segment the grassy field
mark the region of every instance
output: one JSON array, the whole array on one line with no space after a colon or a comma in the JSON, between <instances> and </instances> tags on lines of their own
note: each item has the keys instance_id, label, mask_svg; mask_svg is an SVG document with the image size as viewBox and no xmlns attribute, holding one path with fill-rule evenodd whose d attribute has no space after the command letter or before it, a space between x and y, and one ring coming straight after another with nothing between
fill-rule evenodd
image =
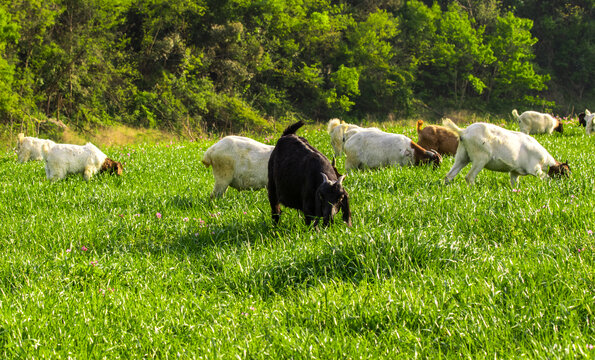
<instances>
[{"instance_id":1,"label":"grassy field","mask_svg":"<svg viewBox=\"0 0 595 360\"><path fill-rule=\"evenodd\" d=\"M278 228L272 226L266 190L239 192L231 188L222 199L209 200L213 184L212 172L199 163L203 152L218 139L106 148L107 155L126 164L124 177L99 176L87 183L78 175L53 184L46 181L42 162L17 164L14 152L0 155L0 358L325 358L520 358L595 358L594 181L595 137L585 137L583 129L568 124L563 135L535 136L557 160L569 161L573 174L571 179L542 181L533 177L521 177L516 190L510 187L508 174L481 171L473 188L464 183L467 166L450 186L442 184L454 158L446 158L441 168L394 168L354 172L343 182L349 194L354 226L349 229L339 220L331 227L317 231L307 228L298 212L285 208ZM328 156L333 153L323 125L298 131ZM386 129L416 138L413 128L394 126ZM340 158L337 166L342 173L344 161ZM265 141L275 143L277 135Z\"/></svg>"}]
</instances>

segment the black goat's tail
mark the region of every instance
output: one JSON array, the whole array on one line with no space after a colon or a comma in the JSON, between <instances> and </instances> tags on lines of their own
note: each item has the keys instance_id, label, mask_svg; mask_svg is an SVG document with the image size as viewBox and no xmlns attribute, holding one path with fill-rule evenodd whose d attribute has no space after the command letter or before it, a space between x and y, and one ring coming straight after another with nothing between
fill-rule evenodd
<instances>
[{"instance_id":1,"label":"black goat's tail","mask_svg":"<svg viewBox=\"0 0 595 360\"><path fill-rule=\"evenodd\" d=\"M287 127L284 131L282 135L283 136L294 134L295 134L298 129L305 125L303 121L299 121Z\"/></svg>"}]
</instances>

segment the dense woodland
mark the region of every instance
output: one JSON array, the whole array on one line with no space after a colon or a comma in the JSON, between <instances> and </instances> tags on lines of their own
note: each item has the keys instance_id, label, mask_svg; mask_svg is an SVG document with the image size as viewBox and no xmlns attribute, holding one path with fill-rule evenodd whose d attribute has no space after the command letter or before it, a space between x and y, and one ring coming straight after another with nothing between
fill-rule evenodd
<instances>
[{"instance_id":1,"label":"dense woodland","mask_svg":"<svg viewBox=\"0 0 595 360\"><path fill-rule=\"evenodd\" d=\"M422 110L437 116L449 109L465 109L509 115L511 108L545 110L564 115L595 105L595 46L594 0L470 0L448 1L389 0L339 1L329 0L48 0L0 1L0 123L5 126L29 126L50 117L77 129L116 123L185 132L196 129L231 131L241 129L267 129L272 122L300 118L323 121L336 116L350 121L418 116Z\"/></svg>"}]
</instances>

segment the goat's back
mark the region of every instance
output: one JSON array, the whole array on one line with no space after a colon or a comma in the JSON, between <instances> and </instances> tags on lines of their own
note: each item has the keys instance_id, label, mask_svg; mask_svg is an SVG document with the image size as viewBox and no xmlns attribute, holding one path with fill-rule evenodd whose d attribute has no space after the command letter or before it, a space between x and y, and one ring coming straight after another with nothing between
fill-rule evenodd
<instances>
[{"instance_id":1,"label":"goat's back","mask_svg":"<svg viewBox=\"0 0 595 360\"><path fill-rule=\"evenodd\" d=\"M88 143L84 146L68 144L56 144L48 150L45 159L48 164L62 164L70 168L74 171L79 170L88 165L101 166L107 157L104 153L91 143Z\"/></svg>"},{"instance_id":2,"label":"goat's back","mask_svg":"<svg viewBox=\"0 0 595 360\"><path fill-rule=\"evenodd\" d=\"M250 138L239 136L227 136L222 139L207 149L203 156L202 162L208 167L221 159L228 159L233 162L237 160L248 162L254 162L267 161L274 147L274 146L264 144Z\"/></svg>"},{"instance_id":3,"label":"goat's back","mask_svg":"<svg viewBox=\"0 0 595 360\"><path fill-rule=\"evenodd\" d=\"M519 126L522 132L533 134L546 133L550 133L556 125L557 127L558 121L554 117L549 114L535 111L524 111L518 118Z\"/></svg>"},{"instance_id":4,"label":"goat's back","mask_svg":"<svg viewBox=\"0 0 595 360\"><path fill-rule=\"evenodd\" d=\"M533 137L521 132L505 129L493 124L485 123L474 123L462 131L461 136L461 141L469 153L486 152L494 156L505 158L509 158L511 162L517 161L521 158L526 157L532 157L546 159L547 163L554 160L544 147Z\"/></svg>"},{"instance_id":5,"label":"goat's back","mask_svg":"<svg viewBox=\"0 0 595 360\"><path fill-rule=\"evenodd\" d=\"M458 145L458 139L457 135L445 127L437 125L429 125L421 130L418 130L418 145L424 147L422 148L435 150L442 155L455 155Z\"/></svg>"}]
</instances>

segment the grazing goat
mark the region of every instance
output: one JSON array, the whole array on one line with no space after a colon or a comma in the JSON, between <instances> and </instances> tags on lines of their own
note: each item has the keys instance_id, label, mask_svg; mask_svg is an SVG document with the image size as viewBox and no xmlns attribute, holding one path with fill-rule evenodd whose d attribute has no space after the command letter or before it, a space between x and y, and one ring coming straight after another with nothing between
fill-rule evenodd
<instances>
[{"instance_id":1,"label":"grazing goat","mask_svg":"<svg viewBox=\"0 0 595 360\"><path fill-rule=\"evenodd\" d=\"M594 119L595 117L595 113L591 113L587 108L583 114L583 119L586 132L587 135L590 135L595 129Z\"/></svg>"},{"instance_id":2,"label":"grazing goat","mask_svg":"<svg viewBox=\"0 0 595 360\"><path fill-rule=\"evenodd\" d=\"M335 157L341 155L343 151L343 147L345 140L345 133L352 130L356 131L363 128L356 125L346 123L336 118L329 120L327 131L329 133L331 140L331 144L333 148Z\"/></svg>"},{"instance_id":3,"label":"grazing goat","mask_svg":"<svg viewBox=\"0 0 595 360\"><path fill-rule=\"evenodd\" d=\"M21 163L26 162L32 160L43 160L42 152L42 148L43 144L48 144L49 148L53 147L56 143L50 140L41 139L33 137L25 137L23 133L19 133L18 136L17 147L17 151L18 161Z\"/></svg>"},{"instance_id":4,"label":"grazing goat","mask_svg":"<svg viewBox=\"0 0 595 360\"><path fill-rule=\"evenodd\" d=\"M422 129L424 121L422 120L418 120L416 126L418 136L418 140L417 144L423 148L429 150L436 150L441 156L450 155L455 155L458 145L458 137L452 132L443 126L433 125L429 125Z\"/></svg>"},{"instance_id":5,"label":"grazing goat","mask_svg":"<svg viewBox=\"0 0 595 360\"><path fill-rule=\"evenodd\" d=\"M82 173L85 180L87 181L94 175L99 172L115 173L117 175L122 175L123 169L121 163L108 158L104 153L90 142L83 146L67 144L57 144L50 148L47 143L42 146L42 154L45 161L45 169L48 180L53 181L63 179L69 174Z\"/></svg>"},{"instance_id":6,"label":"grazing goat","mask_svg":"<svg viewBox=\"0 0 595 360\"><path fill-rule=\"evenodd\" d=\"M375 129L365 129L355 133L345 142L344 149L346 156L345 167L347 171L363 167L374 168L385 166L396 165L404 166L412 164L417 165L424 164L430 162L436 167L440 166L442 159L441 155L434 150L427 150L423 148L404 135L388 133Z\"/></svg>"},{"instance_id":7,"label":"grazing goat","mask_svg":"<svg viewBox=\"0 0 595 360\"><path fill-rule=\"evenodd\" d=\"M578 115L578 121L580 126L586 127L586 123L585 118L586 114L584 112L579 114Z\"/></svg>"},{"instance_id":8,"label":"grazing goat","mask_svg":"<svg viewBox=\"0 0 595 360\"><path fill-rule=\"evenodd\" d=\"M532 137L520 132L507 130L492 124L484 123L475 123L462 130L449 119L445 119L443 124L457 134L460 140L455 157L455 163L446 176L445 183L451 182L454 178L468 163L472 162L472 167L465 178L469 184L473 184L476 176L484 168L494 171L510 173L511 186L515 186L519 176L526 175L534 175L543 179L547 176L562 175L569 176L571 172L567 163L561 163L557 161Z\"/></svg>"},{"instance_id":9,"label":"grazing goat","mask_svg":"<svg viewBox=\"0 0 595 360\"><path fill-rule=\"evenodd\" d=\"M548 114L536 112L537 111L526 111L519 115L515 108L512 112L519 125L520 131L526 134L540 134L544 133L551 134L555 131L562 133L563 131L563 124L559 120Z\"/></svg>"},{"instance_id":10,"label":"grazing goat","mask_svg":"<svg viewBox=\"0 0 595 360\"><path fill-rule=\"evenodd\" d=\"M230 186L238 190L251 189L258 189L266 187L268 179L267 167L270 156L275 146L266 145L249 138L238 136L226 136L207 150L203 156L202 163L208 167L212 165L215 182L211 197L223 196L228 186Z\"/></svg>"},{"instance_id":11,"label":"grazing goat","mask_svg":"<svg viewBox=\"0 0 595 360\"><path fill-rule=\"evenodd\" d=\"M341 209L343 220L351 227L351 217L348 196L342 185L345 175L341 176L327 158L303 138L294 134L304 123L300 121L286 128L271 154L268 164L268 195L272 213L272 218L275 224L279 223L280 213L280 204L292 208L300 210L304 213L306 225L310 225L311 221L315 219L314 226L316 227L321 216L325 226L332 222L335 214Z\"/></svg>"}]
</instances>

